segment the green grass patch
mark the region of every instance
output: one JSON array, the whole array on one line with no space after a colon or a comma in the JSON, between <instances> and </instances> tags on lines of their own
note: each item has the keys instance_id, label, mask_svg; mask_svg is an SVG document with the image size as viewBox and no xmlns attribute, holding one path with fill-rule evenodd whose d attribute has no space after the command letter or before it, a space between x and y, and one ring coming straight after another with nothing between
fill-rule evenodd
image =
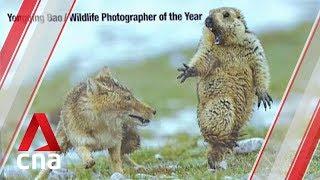
<instances>
[{"instance_id":1,"label":"green grass patch","mask_svg":"<svg viewBox=\"0 0 320 180\"><path fill-rule=\"evenodd\" d=\"M196 179L219 179L226 176L241 178L245 178L249 173L256 158L257 153L255 152L244 154L231 154L227 156L228 169L218 171L214 174L208 170L206 155L206 148L198 141L202 142L201 136L194 137L184 133L182 133L168 138L168 142L162 147L158 148L145 148L138 150L131 154L131 158L136 162L146 168L146 171L138 171L128 165L124 165L124 169L126 176L132 179L140 179L143 177L147 179L152 177L163 178ZM90 170L84 169L81 164L69 166L69 169L75 173L79 179L92 179L95 173L99 173L100 177L106 178L110 177L111 173L110 160L104 157L96 159L96 165ZM259 130L247 128L247 137L254 137L266 131L266 129ZM160 160L155 158L155 154L159 154L163 157Z\"/></svg>"}]
</instances>

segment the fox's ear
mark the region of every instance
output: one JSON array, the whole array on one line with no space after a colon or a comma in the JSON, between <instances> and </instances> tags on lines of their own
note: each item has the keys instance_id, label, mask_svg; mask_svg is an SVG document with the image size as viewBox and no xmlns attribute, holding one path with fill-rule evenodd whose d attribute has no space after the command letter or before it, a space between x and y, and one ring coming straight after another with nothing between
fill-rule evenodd
<instances>
[{"instance_id":1,"label":"fox's ear","mask_svg":"<svg viewBox=\"0 0 320 180\"><path fill-rule=\"evenodd\" d=\"M105 77L111 77L111 73L110 69L106 66L104 67L103 67L101 71L97 74L96 78Z\"/></svg>"},{"instance_id":2,"label":"fox's ear","mask_svg":"<svg viewBox=\"0 0 320 180\"><path fill-rule=\"evenodd\" d=\"M90 78L87 80L87 94L95 94L99 91L99 87L98 83Z\"/></svg>"}]
</instances>

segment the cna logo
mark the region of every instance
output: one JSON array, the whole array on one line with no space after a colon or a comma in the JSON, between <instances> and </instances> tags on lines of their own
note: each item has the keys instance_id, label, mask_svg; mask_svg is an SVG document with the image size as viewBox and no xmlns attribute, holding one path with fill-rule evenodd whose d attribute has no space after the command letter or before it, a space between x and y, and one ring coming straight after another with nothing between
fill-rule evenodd
<instances>
[{"instance_id":1,"label":"cna logo","mask_svg":"<svg viewBox=\"0 0 320 180\"><path fill-rule=\"evenodd\" d=\"M17 160L17 164L20 169L30 169L30 163L25 162L23 165L23 160L29 160L29 162L31 158L32 164L31 162L32 169L37 169L37 162L40 162L40 168L43 169L49 168L50 169L61 169L61 164L60 155L54 152L60 151L60 148L50 125L46 116L44 113L34 113L26 132L18 149L19 152L23 152L18 154ZM37 148L35 153L30 153L29 150L32 143L39 127L43 134L48 144L42 147ZM46 157L44 152L50 152L47 157Z\"/></svg>"}]
</instances>

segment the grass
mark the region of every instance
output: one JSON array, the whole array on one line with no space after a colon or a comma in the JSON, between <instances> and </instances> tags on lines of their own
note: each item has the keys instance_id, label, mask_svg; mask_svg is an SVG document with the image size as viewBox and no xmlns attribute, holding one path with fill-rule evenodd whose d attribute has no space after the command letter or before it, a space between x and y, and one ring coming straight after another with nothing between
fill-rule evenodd
<instances>
[{"instance_id":1,"label":"grass","mask_svg":"<svg viewBox=\"0 0 320 180\"><path fill-rule=\"evenodd\" d=\"M132 158L140 164L145 165L149 170L145 173L154 176L167 177L172 177L184 179L219 179L226 176L239 177L244 177L249 173L256 158L257 153L253 153L238 155L230 155L227 160L230 167L227 170L218 172L214 175L207 170L205 148L197 144L200 138L183 134L178 134L168 138L168 142L162 148L143 148L133 153ZM125 66L112 67L113 74L122 82L132 89L135 95L141 98L157 109L157 119L167 116L173 115L176 111L189 107L196 107L197 102L194 78L181 85L176 79L177 73L176 69L182 61L175 64L171 59L169 54L165 54L158 57L143 60L138 63L129 63ZM289 80L302 48L306 40L311 24L303 24L289 31L277 31L261 35L260 38L264 46L269 63L272 78L270 86L270 90L273 97L277 100L281 98ZM64 94L71 88L70 77L70 69L62 69L55 77L45 80L42 85L35 100L32 111L38 111L47 112L55 117L58 113L64 98ZM86 170L81 165L75 164L68 167L77 174L77 179L93 179L92 175L98 172L102 177L109 178L111 174L109 163L105 158L98 158L96 164L92 169ZM250 127L246 127L244 131L247 138L252 137L264 137L267 129L258 129ZM312 175L319 170L320 155L319 150L314 158L316 160L310 166L309 171ZM139 177L133 168L125 166L125 174L131 178L138 179ZM192 57L195 49L176 50L177 52L188 59ZM155 154L161 154L164 160L160 161L154 158ZM143 138L152 137L152 134L143 134ZM173 170L163 168L169 166L177 167Z\"/></svg>"},{"instance_id":2,"label":"grass","mask_svg":"<svg viewBox=\"0 0 320 180\"><path fill-rule=\"evenodd\" d=\"M309 176L311 180L312 179L315 179L315 177L320 178L320 146L318 146L315 152L311 162L308 168L307 172L307 176Z\"/></svg>"},{"instance_id":3,"label":"grass","mask_svg":"<svg viewBox=\"0 0 320 180\"><path fill-rule=\"evenodd\" d=\"M151 176L155 176L165 178L192 179L197 179L201 177L201 179L211 179L213 178L218 179L227 176L242 178L246 176L251 169L256 157L256 152L238 155L232 154L227 159L229 168L224 171L218 171L214 174L207 169L206 148L205 148L197 143L201 137L195 137L184 134L177 134L176 136L170 137L170 141L164 146L160 148L146 148L138 150L131 155L132 159L138 163L146 167L146 171L138 172L133 168L125 165L124 171L128 178L133 179L139 179L142 177L150 178ZM104 157L97 159L96 164L92 170L86 170L80 165L73 165L68 167L77 174L77 178L82 179L92 179L94 172L99 172L100 177L105 178L110 177L110 163ZM160 160L155 158L155 154L160 154L163 158Z\"/></svg>"}]
</instances>

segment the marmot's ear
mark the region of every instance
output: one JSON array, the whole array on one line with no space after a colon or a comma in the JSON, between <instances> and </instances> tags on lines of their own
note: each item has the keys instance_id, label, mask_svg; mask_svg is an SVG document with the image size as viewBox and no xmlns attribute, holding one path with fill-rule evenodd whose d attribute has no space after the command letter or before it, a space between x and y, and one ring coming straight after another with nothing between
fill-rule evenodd
<instances>
[{"instance_id":1,"label":"marmot's ear","mask_svg":"<svg viewBox=\"0 0 320 180\"><path fill-rule=\"evenodd\" d=\"M105 77L111 77L111 73L110 69L106 66L104 67L103 67L101 71L97 74L96 78Z\"/></svg>"},{"instance_id":2,"label":"marmot's ear","mask_svg":"<svg viewBox=\"0 0 320 180\"><path fill-rule=\"evenodd\" d=\"M97 94L98 90L99 92L99 87L98 83L94 80L90 78L87 80L87 94L90 95Z\"/></svg>"},{"instance_id":3,"label":"marmot's ear","mask_svg":"<svg viewBox=\"0 0 320 180\"><path fill-rule=\"evenodd\" d=\"M245 32L248 33L252 32L250 31L249 31L245 18L240 10L236 9L235 10L240 18L240 19L243 24L245 28Z\"/></svg>"}]
</instances>

